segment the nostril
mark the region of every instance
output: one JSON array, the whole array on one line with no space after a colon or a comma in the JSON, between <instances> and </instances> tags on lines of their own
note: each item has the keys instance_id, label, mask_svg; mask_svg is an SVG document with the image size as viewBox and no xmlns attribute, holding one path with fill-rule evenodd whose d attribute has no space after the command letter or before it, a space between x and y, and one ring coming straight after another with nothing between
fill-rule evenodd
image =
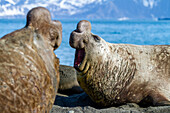
<instances>
[{"instance_id":1,"label":"nostril","mask_svg":"<svg viewBox=\"0 0 170 113\"><path fill-rule=\"evenodd\" d=\"M73 31L70 35L69 43L71 47L79 49L84 48L86 43L88 42L87 38L81 33L76 32L76 31L77 30Z\"/></svg>"}]
</instances>

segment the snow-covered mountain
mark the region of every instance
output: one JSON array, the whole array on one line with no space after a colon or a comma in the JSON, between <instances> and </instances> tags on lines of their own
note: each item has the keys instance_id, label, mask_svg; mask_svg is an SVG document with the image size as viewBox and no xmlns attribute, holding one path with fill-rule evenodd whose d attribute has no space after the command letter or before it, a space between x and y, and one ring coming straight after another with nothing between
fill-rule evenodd
<instances>
[{"instance_id":1,"label":"snow-covered mountain","mask_svg":"<svg viewBox=\"0 0 170 113\"><path fill-rule=\"evenodd\" d=\"M24 18L28 11L34 7L41 6L45 7L49 9L51 13L53 18L106 18L110 18L122 20L131 19L144 19L165 18L169 18L170 16L170 0L0 0L0 18Z\"/></svg>"}]
</instances>

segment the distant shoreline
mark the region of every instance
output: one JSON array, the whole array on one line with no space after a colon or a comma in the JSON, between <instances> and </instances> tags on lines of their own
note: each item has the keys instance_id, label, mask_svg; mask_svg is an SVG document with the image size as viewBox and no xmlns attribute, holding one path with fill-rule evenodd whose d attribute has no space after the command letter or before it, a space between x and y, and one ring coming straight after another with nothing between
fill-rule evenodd
<instances>
[{"instance_id":1,"label":"distant shoreline","mask_svg":"<svg viewBox=\"0 0 170 113\"><path fill-rule=\"evenodd\" d=\"M158 18L158 20L169 20L170 22L170 18Z\"/></svg>"}]
</instances>

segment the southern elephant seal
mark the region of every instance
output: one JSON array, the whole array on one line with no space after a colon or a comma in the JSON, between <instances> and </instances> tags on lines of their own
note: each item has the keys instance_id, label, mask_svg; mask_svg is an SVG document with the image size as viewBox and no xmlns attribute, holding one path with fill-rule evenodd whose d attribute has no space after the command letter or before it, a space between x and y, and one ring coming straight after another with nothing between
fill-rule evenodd
<instances>
[{"instance_id":1,"label":"southern elephant seal","mask_svg":"<svg viewBox=\"0 0 170 113\"><path fill-rule=\"evenodd\" d=\"M69 95L78 94L83 92L83 91L79 85L78 81L77 80L77 76L76 71L73 67L64 65L60 65L59 68L60 76L60 80L59 84L58 93Z\"/></svg>"},{"instance_id":2,"label":"southern elephant seal","mask_svg":"<svg viewBox=\"0 0 170 113\"><path fill-rule=\"evenodd\" d=\"M27 23L25 27L21 29L8 34L0 39L0 109L1 113L9 113L13 112L18 113L42 113L49 112L53 104L55 99L55 95L57 91L59 82L59 60L55 58L54 52L53 51L59 47L62 39L62 24L58 21L52 21L50 13L46 8L41 7L37 7L30 10L27 15Z\"/></svg>"},{"instance_id":3,"label":"southern elephant seal","mask_svg":"<svg viewBox=\"0 0 170 113\"><path fill-rule=\"evenodd\" d=\"M146 102L150 105L170 105L170 45L141 45L119 44L112 44L107 42L100 37L91 33L91 25L89 21L83 20L77 24L77 29L72 32L70 36L70 46L76 49L75 59L74 66L77 70L78 80L82 89L89 95L91 99L99 105L104 107L118 105L131 102L136 103Z\"/></svg>"}]
</instances>

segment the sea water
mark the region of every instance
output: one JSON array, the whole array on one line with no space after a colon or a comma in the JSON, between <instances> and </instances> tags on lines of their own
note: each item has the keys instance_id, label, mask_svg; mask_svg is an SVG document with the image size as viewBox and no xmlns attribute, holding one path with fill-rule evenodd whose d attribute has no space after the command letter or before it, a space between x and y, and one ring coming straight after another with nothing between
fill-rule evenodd
<instances>
[{"instance_id":1,"label":"sea water","mask_svg":"<svg viewBox=\"0 0 170 113\"><path fill-rule=\"evenodd\" d=\"M101 37L108 42L113 43L124 43L128 44L147 45L169 45L170 43L170 21L125 21L105 20L89 20L92 24L92 33L97 35ZM77 23L79 22L78 18L77 20L69 20L65 19L63 20L61 19L63 29L62 33L62 42L60 47L56 50L55 49L55 53L60 60L60 64L65 65L73 66L75 51L75 49L71 48L69 45L69 41L70 33L74 30L76 29ZM4 35L13 31L21 28L25 26L26 20L24 19L0 19L0 37L4 36Z\"/></svg>"}]
</instances>

